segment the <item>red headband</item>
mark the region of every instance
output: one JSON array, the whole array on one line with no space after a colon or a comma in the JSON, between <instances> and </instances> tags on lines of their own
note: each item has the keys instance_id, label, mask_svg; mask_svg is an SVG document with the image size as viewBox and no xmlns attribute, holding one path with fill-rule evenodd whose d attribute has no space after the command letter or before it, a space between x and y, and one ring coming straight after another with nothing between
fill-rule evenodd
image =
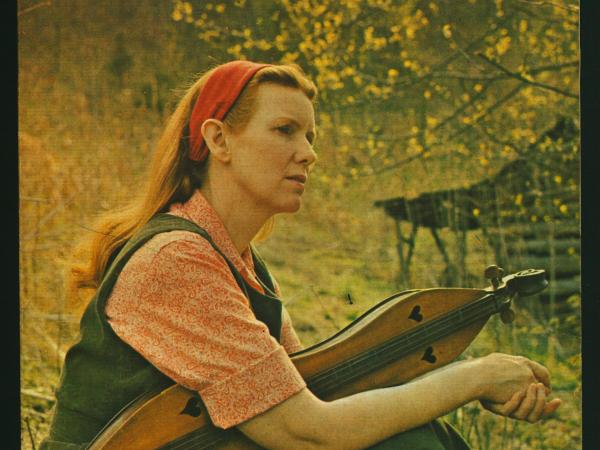
<instances>
[{"instance_id":1,"label":"red headband","mask_svg":"<svg viewBox=\"0 0 600 450\"><path fill-rule=\"evenodd\" d=\"M208 155L208 150L201 132L202 123L211 118L223 120L249 81L258 70L271 65L239 60L221 65L211 74L202 89L197 99L191 114L189 125L189 142L190 146L189 153L189 158L194 161L203 161Z\"/></svg>"}]
</instances>

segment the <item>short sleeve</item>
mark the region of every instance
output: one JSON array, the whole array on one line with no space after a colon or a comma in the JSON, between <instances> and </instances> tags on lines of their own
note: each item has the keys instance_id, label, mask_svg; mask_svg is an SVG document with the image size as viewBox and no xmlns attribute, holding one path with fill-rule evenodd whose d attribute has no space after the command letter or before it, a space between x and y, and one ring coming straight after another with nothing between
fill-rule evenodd
<instances>
[{"instance_id":1,"label":"short sleeve","mask_svg":"<svg viewBox=\"0 0 600 450\"><path fill-rule=\"evenodd\" d=\"M225 429L234 426L259 414L292 396L307 385L287 355L286 349L271 336L265 324L255 318L248 300L241 291L224 259L201 237L185 232L180 232L188 237L158 245L156 240L146 253L139 249L122 271L106 306L109 322L118 336L130 345L156 367L179 384L199 392L215 425ZM151 242L163 235L157 235Z\"/></svg>"}]
</instances>

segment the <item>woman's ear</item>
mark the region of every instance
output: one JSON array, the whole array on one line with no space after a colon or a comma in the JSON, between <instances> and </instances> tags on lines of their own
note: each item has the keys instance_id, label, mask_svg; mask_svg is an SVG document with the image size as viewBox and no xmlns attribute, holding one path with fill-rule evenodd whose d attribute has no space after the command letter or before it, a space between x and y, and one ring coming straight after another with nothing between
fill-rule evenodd
<instances>
[{"instance_id":1,"label":"woman's ear","mask_svg":"<svg viewBox=\"0 0 600 450\"><path fill-rule=\"evenodd\" d=\"M227 133L226 126L224 123L216 119L208 119L201 125L201 132L204 139L213 159L216 159L222 162L229 162L231 156L228 148L227 147L227 141L225 135Z\"/></svg>"}]
</instances>

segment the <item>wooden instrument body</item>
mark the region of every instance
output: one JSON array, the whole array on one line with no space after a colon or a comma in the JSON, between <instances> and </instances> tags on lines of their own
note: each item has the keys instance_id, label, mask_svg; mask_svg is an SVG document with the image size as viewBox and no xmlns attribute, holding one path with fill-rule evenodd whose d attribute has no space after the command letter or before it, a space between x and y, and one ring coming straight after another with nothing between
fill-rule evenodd
<instances>
[{"instance_id":1,"label":"wooden instrument body","mask_svg":"<svg viewBox=\"0 0 600 450\"><path fill-rule=\"evenodd\" d=\"M428 324L442 317L450 311L459 309L485 296L489 291L478 289L448 288L435 288L401 293L381 302L331 338L290 356L292 360L310 387L311 381L327 371L335 372L335 368L399 336L411 331L426 330ZM157 395L150 394L130 406L99 435L89 448L93 450L147 450L161 447L170 448L169 443L189 433L198 433L196 445L190 438L182 448L254 449L259 447L236 430L222 431L211 424L206 410L196 393L175 384ZM449 363L462 353L478 334L489 318L488 314L463 326L459 324L442 338L434 340L402 357L350 381L336 380L323 396L313 390L321 398L331 400L367 390L401 384L427 372Z\"/></svg>"}]
</instances>

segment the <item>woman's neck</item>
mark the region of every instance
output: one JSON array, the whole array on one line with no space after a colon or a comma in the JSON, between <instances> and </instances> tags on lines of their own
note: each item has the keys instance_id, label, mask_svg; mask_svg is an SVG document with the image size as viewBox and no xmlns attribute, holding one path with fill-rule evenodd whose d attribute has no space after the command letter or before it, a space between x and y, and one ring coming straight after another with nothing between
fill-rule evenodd
<instances>
[{"instance_id":1,"label":"woman's neck","mask_svg":"<svg viewBox=\"0 0 600 450\"><path fill-rule=\"evenodd\" d=\"M199 190L204 196L214 209L226 228L231 238L234 245L240 254L246 250L252 240L270 216L268 214L261 212L259 208L249 204L225 186L216 185L207 180Z\"/></svg>"}]
</instances>

